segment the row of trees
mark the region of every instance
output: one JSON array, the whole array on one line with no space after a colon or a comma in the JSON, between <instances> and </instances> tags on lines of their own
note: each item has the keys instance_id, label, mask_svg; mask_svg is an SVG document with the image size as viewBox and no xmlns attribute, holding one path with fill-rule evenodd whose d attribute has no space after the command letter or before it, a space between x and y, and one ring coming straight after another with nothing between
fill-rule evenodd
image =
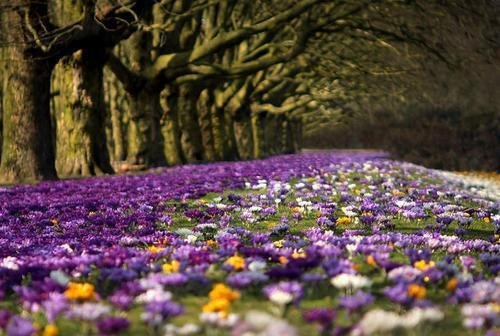
<instances>
[{"instance_id":1,"label":"row of trees","mask_svg":"<svg viewBox=\"0 0 500 336\"><path fill-rule=\"evenodd\" d=\"M121 161L139 168L206 161L258 158L279 153L290 153L299 150L303 131L332 119L338 111L349 111L349 103L367 95L366 77L382 75L399 83L405 79L391 75L404 71L419 71L430 59L451 64L453 52L461 45L449 32L465 31L471 34L471 38L484 37L484 30L468 30L469 22L483 16L482 11L489 3L469 5L467 1L456 1L452 4L439 1L374 0L283 0L279 1L265 0L15 0L0 6L1 17L2 95L0 113L3 125L0 164L1 181L8 183L73 176L114 173Z\"/></svg>"}]
</instances>

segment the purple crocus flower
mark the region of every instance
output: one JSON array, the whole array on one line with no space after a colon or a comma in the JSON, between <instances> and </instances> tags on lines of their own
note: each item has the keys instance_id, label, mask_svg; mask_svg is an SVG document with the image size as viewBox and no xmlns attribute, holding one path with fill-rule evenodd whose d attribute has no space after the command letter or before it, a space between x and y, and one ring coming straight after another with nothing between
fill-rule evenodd
<instances>
[{"instance_id":1,"label":"purple crocus flower","mask_svg":"<svg viewBox=\"0 0 500 336\"><path fill-rule=\"evenodd\" d=\"M364 214L360 216L360 220L363 225L369 226L375 222L376 221L376 217L370 214Z\"/></svg>"},{"instance_id":2,"label":"purple crocus flower","mask_svg":"<svg viewBox=\"0 0 500 336\"><path fill-rule=\"evenodd\" d=\"M271 233L271 235L280 237L285 235L285 234L289 232L290 226L289 224L285 223L280 223L272 228Z\"/></svg>"},{"instance_id":3,"label":"purple crocus flower","mask_svg":"<svg viewBox=\"0 0 500 336\"><path fill-rule=\"evenodd\" d=\"M410 303L412 301L410 297L408 296L407 291L407 286L401 283L392 287L386 288L384 291L385 296L389 299L394 302L402 305L406 305Z\"/></svg>"},{"instance_id":4,"label":"purple crocus flower","mask_svg":"<svg viewBox=\"0 0 500 336\"><path fill-rule=\"evenodd\" d=\"M326 216L321 216L317 218L316 223L319 225L317 226L331 228L335 227L335 223Z\"/></svg>"},{"instance_id":5,"label":"purple crocus flower","mask_svg":"<svg viewBox=\"0 0 500 336\"><path fill-rule=\"evenodd\" d=\"M130 323L128 319L121 317L108 316L110 317L105 317L101 319L97 322L97 327L99 331L102 335L111 335L118 334L128 329Z\"/></svg>"},{"instance_id":6,"label":"purple crocus flower","mask_svg":"<svg viewBox=\"0 0 500 336\"><path fill-rule=\"evenodd\" d=\"M328 308L314 308L308 310L303 313L303 319L308 322L317 322L320 326L322 331L326 330L332 326L332 322L336 314L334 309Z\"/></svg>"},{"instance_id":7,"label":"purple crocus flower","mask_svg":"<svg viewBox=\"0 0 500 336\"><path fill-rule=\"evenodd\" d=\"M184 310L182 305L169 300L162 301L154 301L147 303L145 307L145 311L142 316L143 320L150 324L155 325L159 325L164 321L168 319L182 314Z\"/></svg>"},{"instance_id":8,"label":"purple crocus flower","mask_svg":"<svg viewBox=\"0 0 500 336\"><path fill-rule=\"evenodd\" d=\"M305 273L301 276L301 280L306 283L314 283L322 281L328 278L327 275L320 273Z\"/></svg>"},{"instance_id":9,"label":"purple crocus flower","mask_svg":"<svg viewBox=\"0 0 500 336\"><path fill-rule=\"evenodd\" d=\"M354 295L341 297L340 300L339 306L349 311L349 312L353 312L373 303L375 298L370 294L362 291L357 291Z\"/></svg>"},{"instance_id":10,"label":"purple crocus flower","mask_svg":"<svg viewBox=\"0 0 500 336\"><path fill-rule=\"evenodd\" d=\"M63 294L57 293L49 293L49 299L43 302L42 306L45 310L45 312L47 319L50 323L53 323L59 315L69 308L69 302Z\"/></svg>"},{"instance_id":11,"label":"purple crocus flower","mask_svg":"<svg viewBox=\"0 0 500 336\"><path fill-rule=\"evenodd\" d=\"M413 249L409 249L405 251L406 254L410 260L410 262L412 265L416 262L421 260L425 260L427 262L431 260L432 252L428 249L418 249L420 250Z\"/></svg>"},{"instance_id":12,"label":"purple crocus flower","mask_svg":"<svg viewBox=\"0 0 500 336\"><path fill-rule=\"evenodd\" d=\"M470 271L474 268L476 263L476 259L474 257L465 255L466 256L460 256L460 260L461 264L465 271Z\"/></svg>"},{"instance_id":13,"label":"purple crocus flower","mask_svg":"<svg viewBox=\"0 0 500 336\"><path fill-rule=\"evenodd\" d=\"M0 309L0 329L2 329L6 327L9 321L13 315L10 311L4 309Z\"/></svg>"},{"instance_id":14,"label":"purple crocus flower","mask_svg":"<svg viewBox=\"0 0 500 336\"><path fill-rule=\"evenodd\" d=\"M292 303L290 302L298 303L303 295L303 290L302 286L299 282L295 281L282 281L278 283L266 286L263 288L263 292L266 296L266 297L272 301L281 302L288 301L285 303Z\"/></svg>"},{"instance_id":15,"label":"purple crocus flower","mask_svg":"<svg viewBox=\"0 0 500 336\"><path fill-rule=\"evenodd\" d=\"M229 275L227 279L227 283L232 287L239 288L244 288L249 286L253 284L256 284L268 281L269 277L263 273L257 272L245 271L247 272L242 272Z\"/></svg>"},{"instance_id":16,"label":"purple crocus flower","mask_svg":"<svg viewBox=\"0 0 500 336\"><path fill-rule=\"evenodd\" d=\"M7 336L32 336L36 331L31 321L25 318L15 315L17 316L12 317L6 326L6 330Z\"/></svg>"},{"instance_id":17,"label":"purple crocus flower","mask_svg":"<svg viewBox=\"0 0 500 336\"><path fill-rule=\"evenodd\" d=\"M134 301L134 297L122 290L118 290L111 296L109 298L110 303L116 307L122 310L129 310L132 305Z\"/></svg>"},{"instance_id":18,"label":"purple crocus flower","mask_svg":"<svg viewBox=\"0 0 500 336\"><path fill-rule=\"evenodd\" d=\"M467 304L461 307L461 312L464 318L463 323L466 328L473 329L479 329L486 325L486 326L498 323L498 318L498 314L492 305Z\"/></svg>"}]
</instances>

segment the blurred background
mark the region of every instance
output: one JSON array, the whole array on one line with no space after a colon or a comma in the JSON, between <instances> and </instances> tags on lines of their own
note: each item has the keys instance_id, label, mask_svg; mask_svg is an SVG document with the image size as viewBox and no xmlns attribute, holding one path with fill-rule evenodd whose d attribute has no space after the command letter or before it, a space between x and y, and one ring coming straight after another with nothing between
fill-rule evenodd
<instances>
[{"instance_id":1,"label":"blurred background","mask_svg":"<svg viewBox=\"0 0 500 336\"><path fill-rule=\"evenodd\" d=\"M435 63L432 68L414 75L402 74L396 85L388 85L378 78L373 78L364 96L349 102L344 106L337 108L338 119L325 122L318 127L307 128L303 145L308 148L373 148L386 150L397 158L433 168L462 171L473 170L498 172L500 168L500 79L498 50L497 57L489 61L480 59L464 68L452 69ZM407 81L406 86L400 84Z\"/></svg>"}]
</instances>

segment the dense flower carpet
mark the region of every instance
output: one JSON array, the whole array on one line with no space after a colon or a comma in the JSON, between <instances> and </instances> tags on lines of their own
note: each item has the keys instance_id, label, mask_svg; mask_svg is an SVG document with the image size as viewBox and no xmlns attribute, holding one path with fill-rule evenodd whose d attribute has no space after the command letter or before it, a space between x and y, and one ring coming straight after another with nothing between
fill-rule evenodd
<instances>
[{"instance_id":1,"label":"dense flower carpet","mask_svg":"<svg viewBox=\"0 0 500 336\"><path fill-rule=\"evenodd\" d=\"M37 185L0 188L0 335L234 335L478 335L499 333L500 287L499 201L479 196L434 171L407 163L394 161L377 152L324 152L275 157L256 161L181 166L138 175L127 175L41 183Z\"/></svg>"}]
</instances>

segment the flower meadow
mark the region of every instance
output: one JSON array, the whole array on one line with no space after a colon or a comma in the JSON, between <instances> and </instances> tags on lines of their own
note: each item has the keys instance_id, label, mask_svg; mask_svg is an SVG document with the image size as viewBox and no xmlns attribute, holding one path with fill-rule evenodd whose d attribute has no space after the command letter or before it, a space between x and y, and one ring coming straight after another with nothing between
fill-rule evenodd
<instances>
[{"instance_id":1,"label":"flower meadow","mask_svg":"<svg viewBox=\"0 0 500 336\"><path fill-rule=\"evenodd\" d=\"M39 335L331 335L497 335L500 331L500 243L499 200L484 198L437 172L404 162L393 161L379 152L321 152L281 156L254 161L181 166L153 171L140 175L127 175L41 183L36 185L0 188L0 335L18 336Z\"/></svg>"}]
</instances>

